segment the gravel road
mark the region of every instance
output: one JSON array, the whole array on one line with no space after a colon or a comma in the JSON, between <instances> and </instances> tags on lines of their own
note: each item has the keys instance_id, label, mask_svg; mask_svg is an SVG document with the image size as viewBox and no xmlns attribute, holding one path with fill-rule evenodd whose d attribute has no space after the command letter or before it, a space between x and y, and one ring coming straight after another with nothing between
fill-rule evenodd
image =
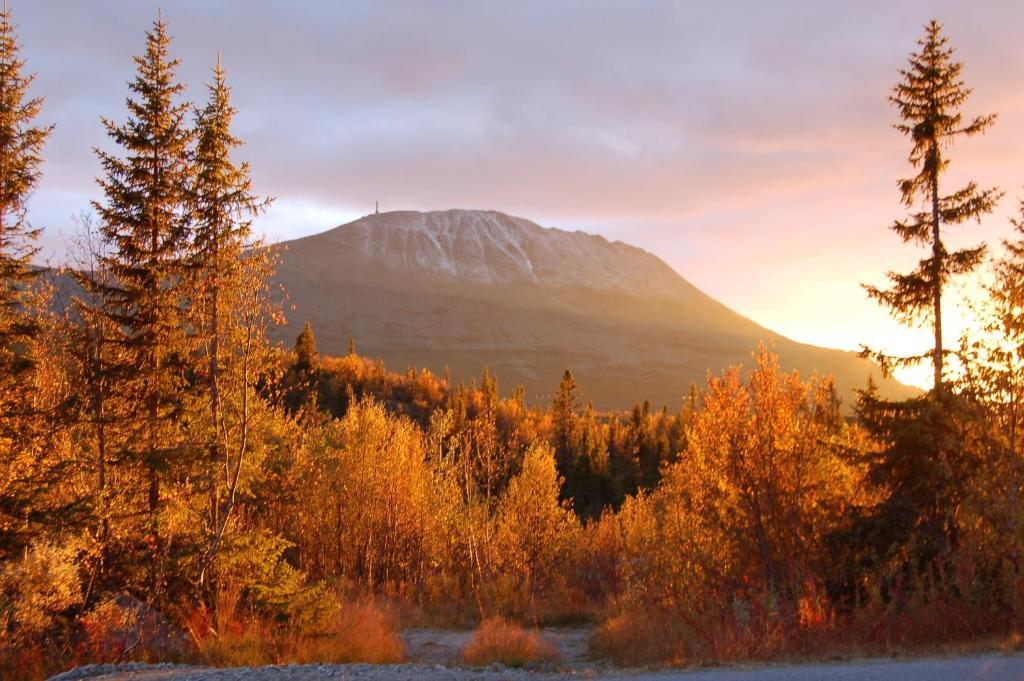
<instances>
[{"instance_id":1,"label":"gravel road","mask_svg":"<svg viewBox=\"0 0 1024 681\"><path fill-rule=\"evenodd\" d=\"M177 665L149 665L137 663L86 666L54 677L50 681L284 681L552 681L557 678L574 677L583 680L608 679L612 681L1000 681L1024 681L1024 655L986 655L906 660L865 660L849 662L794 665L767 665L672 671L625 670L590 660L587 654L587 641L592 628L543 629L542 633L559 651L558 667L528 670L493 667L472 669L460 666L460 652L470 639L472 632L437 629L408 629L402 632L408 663L399 665L292 665L215 669Z\"/></svg>"},{"instance_id":2,"label":"gravel road","mask_svg":"<svg viewBox=\"0 0 1024 681\"><path fill-rule=\"evenodd\" d=\"M606 679L613 681L969 681L1024 681L1024 655L988 655L980 656L904 661L876 660L828 664L715 669L690 671L648 671L612 670L596 668L571 670L562 674L500 668L470 669L418 664L388 665L297 665L251 668L211 669L178 666L130 665L85 667L55 677L50 681L78 681L84 679L95 681L315 681L324 680L371 681L547 681L566 676L589 680Z\"/></svg>"}]
</instances>

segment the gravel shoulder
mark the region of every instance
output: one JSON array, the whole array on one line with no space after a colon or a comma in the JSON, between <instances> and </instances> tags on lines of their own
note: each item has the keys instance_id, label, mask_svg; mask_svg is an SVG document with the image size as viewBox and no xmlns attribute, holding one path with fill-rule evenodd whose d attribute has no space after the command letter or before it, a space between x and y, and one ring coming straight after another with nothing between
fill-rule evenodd
<instances>
[{"instance_id":1,"label":"gravel shoulder","mask_svg":"<svg viewBox=\"0 0 1024 681\"><path fill-rule=\"evenodd\" d=\"M541 681L568 676L584 679L607 679L615 681L955 681L1017 681L1024 678L1024 656L987 655L983 656L903 661L875 660L836 664L766 666L757 668L729 668L686 671L661 671L590 669L550 672L500 668L470 669L418 664L388 665L298 665L213 669L166 665L109 665L85 667L53 677L52 681L266 681L309 681L330 680L367 681Z\"/></svg>"},{"instance_id":2,"label":"gravel shoulder","mask_svg":"<svg viewBox=\"0 0 1024 681\"><path fill-rule=\"evenodd\" d=\"M588 628L546 629L541 632L558 648L561 658L557 667L534 669L511 669L503 667L469 668L460 665L460 652L472 636L472 632L434 629L410 629L403 632L409 663L396 665L345 664L316 664L268 666L251 668L211 668L181 665L152 665L137 663L86 666L52 677L51 681L313 681L325 680L368 681L540 681L564 677L626 681L957 681L1024 681L1024 654L995 654L899 660L887 659L848 661L831 663L742 666L685 670L633 670L616 668L587 658Z\"/></svg>"}]
</instances>

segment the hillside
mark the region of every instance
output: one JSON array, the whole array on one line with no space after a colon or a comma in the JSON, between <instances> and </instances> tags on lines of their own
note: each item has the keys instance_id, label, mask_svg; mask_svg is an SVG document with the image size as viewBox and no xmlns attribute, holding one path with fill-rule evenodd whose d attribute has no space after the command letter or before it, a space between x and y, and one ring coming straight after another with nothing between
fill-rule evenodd
<instances>
[{"instance_id":1,"label":"hillside","mask_svg":"<svg viewBox=\"0 0 1024 681\"><path fill-rule=\"evenodd\" d=\"M873 366L853 354L797 343L754 323L701 292L660 259L642 249L581 232L543 228L527 220L492 211L452 210L426 213L406 211L370 215L326 232L285 243L277 279L290 293L289 325L276 333L283 342L291 342L304 322L311 321L322 352L341 354L353 336L361 354L380 357L397 370L410 365L440 371L448 365L454 380L475 378L485 366L498 373L504 391L522 385L530 402L546 402L566 367L574 372L585 396L601 408L625 408L638 399L676 406L692 382L703 383L708 372L748 361L759 340L772 342L786 368L833 373L846 399L873 374L885 395L908 395L909 389L891 380L882 380Z\"/></svg>"}]
</instances>

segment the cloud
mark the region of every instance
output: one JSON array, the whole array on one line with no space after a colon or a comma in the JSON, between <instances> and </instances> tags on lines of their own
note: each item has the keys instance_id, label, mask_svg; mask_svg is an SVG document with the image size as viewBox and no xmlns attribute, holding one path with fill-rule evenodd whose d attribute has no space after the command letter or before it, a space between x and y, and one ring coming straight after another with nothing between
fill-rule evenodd
<instances>
[{"instance_id":1,"label":"cloud","mask_svg":"<svg viewBox=\"0 0 1024 681\"><path fill-rule=\"evenodd\" d=\"M236 130L248 143L240 155L251 161L257 190L279 198L262 227L281 238L320 231L381 201L385 208L490 207L563 226L596 230L658 253L697 284L768 326L804 339L835 343L837 338L882 337L896 332L856 286L867 274L901 266L916 257L884 229L900 212L895 180L906 171L906 142L890 128L895 115L885 98L928 18L942 18L976 91L968 109L1002 113L993 133L954 150L956 178L999 184L1011 190L1024 183L1022 163L1024 49L1015 33L1024 20L1024 4L1008 1L987 3L984 12L961 2L919 0L904 3L571 1L547 2L285 2L185 0L164 8L190 97L201 99L217 49L222 52L239 110ZM91 147L107 145L98 116L123 119L127 82L158 2L15 0L12 5L30 68L39 73L35 91L48 97L44 116L59 126L46 151L46 175L33 202L33 219L48 228L47 249L60 253L59 229L97 194L93 178L100 170ZM1003 233L1009 202L976 233L994 239ZM822 286L803 286L808 277L829 278Z\"/></svg>"}]
</instances>

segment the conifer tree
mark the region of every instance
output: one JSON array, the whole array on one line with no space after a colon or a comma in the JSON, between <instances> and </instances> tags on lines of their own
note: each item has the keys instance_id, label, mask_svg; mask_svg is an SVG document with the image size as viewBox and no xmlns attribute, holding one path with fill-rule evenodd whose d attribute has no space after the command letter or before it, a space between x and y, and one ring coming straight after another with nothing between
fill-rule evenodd
<instances>
[{"instance_id":1,"label":"conifer tree","mask_svg":"<svg viewBox=\"0 0 1024 681\"><path fill-rule=\"evenodd\" d=\"M122 151L123 155L96 149L106 175L98 180L106 199L93 204L101 221L101 232L111 248L101 263L112 281L95 283L105 307L100 312L109 322L115 336L108 341L120 350L106 369L112 387L129 406L116 458L140 466L145 478L145 509L149 519L150 588L157 589L156 560L162 550L159 523L162 480L183 451L180 414L191 341L187 337L187 289L189 257L189 188L192 183L191 144L194 137L185 120L190 106L180 100L184 86L174 79L178 61L169 57L170 38L160 17L147 32L145 53L135 58L138 73L129 86L128 117L124 125L103 119L109 137Z\"/></svg>"},{"instance_id":2,"label":"conifer tree","mask_svg":"<svg viewBox=\"0 0 1024 681\"><path fill-rule=\"evenodd\" d=\"M660 460L654 433L652 429L651 406L648 399L634 405L627 430L628 449L639 468L640 476L639 485L651 490L657 484L659 473Z\"/></svg>"},{"instance_id":3,"label":"conifer tree","mask_svg":"<svg viewBox=\"0 0 1024 681\"><path fill-rule=\"evenodd\" d=\"M870 449L861 460L869 466L866 480L878 500L857 512L849 534L839 538L842 545L854 548L855 557L849 562L873 569L884 566L894 575L909 579L950 559L959 542L959 511L976 466L970 460L970 417L964 397L951 391L944 370L946 354L942 334L942 293L953 277L975 271L987 251L984 244L949 252L944 241L944 228L977 219L992 210L1002 194L995 188L980 190L974 181L951 193L941 187L950 160L943 154L955 139L983 133L996 119L992 114L965 120L960 110L972 92L961 78L962 64L957 62L939 23L932 20L889 100L898 107L902 122L895 127L913 140L909 161L917 174L899 182L904 205L909 209L919 208L906 219L895 222L892 228L905 241L928 247L930 252L910 274L889 273L891 285L887 290L866 285L867 294L888 308L896 319L908 325L926 321L931 324L935 343L930 351L913 357L895 357L865 349L861 354L875 358L885 371L930 360L933 368L933 389L926 395L898 402L883 400L871 389L861 392L857 406L860 423L879 447ZM828 417L838 422L835 406Z\"/></svg>"},{"instance_id":4,"label":"conifer tree","mask_svg":"<svg viewBox=\"0 0 1024 681\"><path fill-rule=\"evenodd\" d=\"M580 518L597 519L604 509L615 502L613 485L610 476L607 444L592 403L588 402L579 423L579 459L574 467L572 479L566 478L563 487L563 498L571 498L573 507Z\"/></svg>"},{"instance_id":5,"label":"conifer tree","mask_svg":"<svg viewBox=\"0 0 1024 681\"><path fill-rule=\"evenodd\" d=\"M314 335L310 324L306 322L302 330L296 340L295 348L296 358L296 368L301 371L311 374L319 370L319 356Z\"/></svg>"},{"instance_id":6,"label":"conifer tree","mask_svg":"<svg viewBox=\"0 0 1024 681\"><path fill-rule=\"evenodd\" d=\"M301 410L308 416L315 414L318 407L319 399L318 393L319 387L320 358L313 332L310 324L306 322L296 341L294 350L296 359L291 371L293 391L290 398L291 407L296 410Z\"/></svg>"},{"instance_id":7,"label":"conifer tree","mask_svg":"<svg viewBox=\"0 0 1024 681\"><path fill-rule=\"evenodd\" d=\"M0 558L7 549L16 550L22 521L41 510L37 497L44 486L35 484L39 468L38 454L31 441L39 410L32 381L36 360L36 341L40 332L37 314L41 300L32 285L39 271L33 268L32 259L38 252L37 240L40 233L27 219L27 201L40 178L41 150L53 127L35 124L44 100L30 97L28 92L35 75L26 74L10 13L5 4L0 16Z\"/></svg>"},{"instance_id":8,"label":"conifer tree","mask_svg":"<svg viewBox=\"0 0 1024 681\"><path fill-rule=\"evenodd\" d=\"M894 88L889 100L899 109L901 122L894 127L913 141L909 160L916 174L899 182L903 205L913 211L907 219L895 221L892 228L903 241L929 247L930 253L908 274L889 272L890 288L865 285L868 294L889 310L898 321L912 325L926 319L931 325L935 342L930 352L910 357L895 357L865 349L862 354L875 358L887 371L897 367L913 365L930 358L934 372L934 389L943 390L945 349L942 334L942 293L953 277L973 272L984 258L985 243L951 252L947 250L943 237L944 228L980 218L991 211L1002 194L996 188L980 189L974 181L950 194L940 185L950 161L943 153L956 139L982 133L996 120L993 114L975 117L965 122L960 109L972 92L961 78L962 64L957 61L939 22L933 20L926 27L925 37L919 41L920 51L910 56L908 68L901 70L902 79Z\"/></svg>"},{"instance_id":9,"label":"conifer tree","mask_svg":"<svg viewBox=\"0 0 1024 681\"><path fill-rule=\"evenodd\" d=\"M0 374L6 382L30 368L31 359L22 352L38 331L32 312L29 285L39 272L32 265L32 260L38 252L37 240L41 230L32 226L27 219L27 201L40 178L41 150L53 127L33 124L40 112L43 99L28 97L28 90L34 79L34 74L23 75L24 66L9 10L5 7L0 13Z\"/></svg>"},{"instance_id":10,"label":"conifer tree","mask_svg":"<svg viewBox=\"0 0 1024 681\"><path fill-rule=\"evenodd\" d=\"M266 250L252 239L252 219L269 205L269 200L259 198L252 192L248 163L234 164L230 154L243 143L230 132L235 111L230 101L230 90L218 55L206 105L196 116L195 182L192 188L191 263L196 304L192 310L200 348L200 364L198 368L209 409L209 484L208 543L200 568L200 581L222 542L235 500L242 465L248 449L249 407L256 372L254 355L263 344L266 283L274 266ZM238 408L232 410L233 419L224 418L224 391L230 391Z\"/></svg>"},{"instance_id":11,"label":"conifer tree","mask_svg":"<svg viewBox=\"0 0 1024 681\"><path fill-rule=\"evenodd\" d=\"M577 415L577 391L578 387L571 371L566 369L552 403L552 439L555 451L555 456L560 475L569 479L576 454L576 450L579 438L579 431Z\"/></svg>"}]
</instances>

